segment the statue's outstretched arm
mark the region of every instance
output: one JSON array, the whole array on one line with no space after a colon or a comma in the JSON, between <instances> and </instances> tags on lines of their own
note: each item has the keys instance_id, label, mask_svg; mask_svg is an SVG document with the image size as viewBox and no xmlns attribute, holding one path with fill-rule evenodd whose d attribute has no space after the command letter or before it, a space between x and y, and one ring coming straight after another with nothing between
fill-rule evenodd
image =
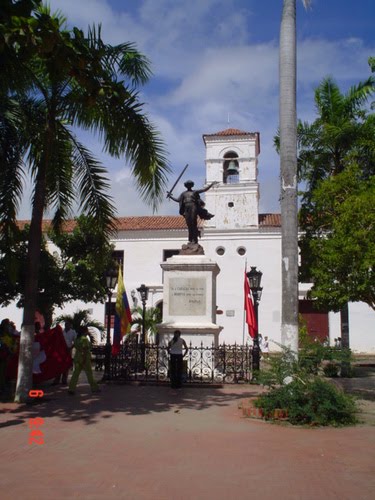
<instances>
[{"instance_id":1,"label":"statue's outstretched arm","mask_svg":"<svg viewBox=\"0 0 375 500\"><path fill-rule=\"evenodd\" d=\"M207 191L212 187L217 184L219 184L219 182L218 181L214 181L205 188L201 189L202 190L197 190L198 193L201 193Z\"/></svg>"}]
</instances>

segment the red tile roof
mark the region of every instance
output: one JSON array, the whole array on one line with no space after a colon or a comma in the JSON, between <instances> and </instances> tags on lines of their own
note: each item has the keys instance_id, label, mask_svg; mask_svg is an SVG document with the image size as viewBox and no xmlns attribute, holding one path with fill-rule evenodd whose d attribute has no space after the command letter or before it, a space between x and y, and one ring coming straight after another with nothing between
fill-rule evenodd
<instances>
[{"instance_id":1,"label":"red tile roof","mask_svg":"<svg viewBox=\"0 0 375 500\"><path fill-rule=\"evenodd\" d=\"M253 132L248 132L239 130L239 129L230 128L225 130L210 134L204 134L203 137L223 136L227 136L246 135L253 135L257 134Z\"/></svg>"},{"instance_id":2,"label":"red tile roof","mask_svg":"<svg viewBox=\"0 0 375 500\"><path fill-rule=\"evenodd\" d=\"M184 218L181 216L141 216L137 217L123 217L117 218L117 222L116 226L118 230L126 231L137 230L160 230L169 229L173 230L180 229L186 229L186 224Z\"/></svg>"},{"instance_id":3,"label":"red tile roof","mask_svg":"<svg viewBox=\"0 0 375 500\"><path fill-rule=\"evenodd\" d=\"M259 226L262 227L281 227L281 214L277 213L267 213L265 214L259 214Z\"/></svg>"},{"instance_id":4,"label":"red tile roof","mask_svg":"<svg viewBox=\"0 0 375 500\"><path fill-rule=\"evenodd\" d=\"M74 228L76 224L75 220L71 219L67 220L63 223L63 230L67 232L71 232ZM42 221L42 228L43 232L47 232L51 227L52 221L48 219L46 219ZM24 229L25 225L30 225L30 220L18 220L17 223L20 229Z\"/></svg>"},{"instance_id":5,"label":"red tile roof","mask_svg":"<svg viewBox=\"0 0 375 500\"><path fill-rule=\"evenodd\" d=\"M186 224L184 218L181 216L140 216L136 217L119 217L116 221L116 226L118 231L141 231L164 230L175 230L186 229ZM269 214L259 214L259 223L260 227L281 227L281 218L280 214L267 213ZM63 226L65 231L70 232L74 229L76 222L73 220L67 220ZM43 220L43 231L46 232L51 227L51 220ZM22 228L31 221L18 221L18 225Z\"/></svg>"},{"instance_id":6,"label":"red tile roof","mask_svg":"<svg viewBox=\"0 0 375 500\"><path fill-rule=\"evenodd\" d=\"M245 136L251 136L256 138L256 146L257 154L261 153L260 152L260 136L259 132L248 132L237 129L231 128L225 130L210 134L206 134L202 135L204 143L206 144L206 138L209 137L224 137Z\"/></svg>"}]
</instances>

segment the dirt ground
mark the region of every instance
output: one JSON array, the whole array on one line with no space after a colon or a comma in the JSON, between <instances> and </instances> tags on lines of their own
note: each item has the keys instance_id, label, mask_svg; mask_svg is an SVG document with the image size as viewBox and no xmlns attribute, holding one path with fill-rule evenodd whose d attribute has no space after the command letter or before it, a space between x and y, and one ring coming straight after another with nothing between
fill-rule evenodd
<instances>
[{"instance_id":1,"label":"dirt ground","mask_svg":"<svg viewBox=\"0 0 375 500\"><path fill-rule=\"evenodd\" d=\"M361 376L336 382L367 399L361 399L363 424L346 428L297 428L287 425L277 425L242 417L241 402L262 390L258 386L238 385L219 387L185 387L180 390L172 390L167 386L105 385L100 394L91 395L87 383L80 383L76 396L69 396L65 388L46 386L44 398L31 405L19 405L9 402L0 403L0 425L2 440L0 451L0 498L45 499L55 498L167 500L275 499L282 500L307 499L373 499L375 484L375 369L361 371ZM31 422L38 422L44 444L29 444ZM43 420L29 420L38 417Z\"/></svg>"}]
</instances>

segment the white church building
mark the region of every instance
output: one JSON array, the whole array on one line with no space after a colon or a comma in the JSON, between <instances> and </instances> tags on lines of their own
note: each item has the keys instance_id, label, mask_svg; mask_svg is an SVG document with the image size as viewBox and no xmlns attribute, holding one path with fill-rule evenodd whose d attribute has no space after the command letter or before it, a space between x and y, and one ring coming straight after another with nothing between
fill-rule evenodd
<instances>
[{"instance_id":1,"label":"white church building","mask_svg":"<svg viewBox=\"0 0 375 500\"><path fill-rule=\"evenodd\" d=\"M241 344L250 341L244 319L244 272L254 266L263 273L262 282L263 291L259 305L259 333L270 338L270 351L278 350L281 337L281 312L282 302L281 279L281 214L259 213L258 159L260 152L260 133L245 132L235 129L228 129L217 133L203 135L205 150L206 185L216 181L215 185L205 193L206 209L215 216L202 224L200 244L206 257L218 265L219 272L216 278L216 324L221 327L218 343ZM120 217L117 222L117 234L113 240L117 259L123 262L123 276L130 304L133 296L141 304L136 289L143 283L149 288L148 307L162 307L164 274L161 264L174 255L178 254L183 244L187 242L187 230L184 217L177 216L158 216ZM354 352L375 353L375 313L368 305L361 303L349 303L349 330L350 346ZM310 284L299 284L300 311L307 322L310 335L323 340L329 337L330 344L334 346L334 339L340 336L340 314L331 312L316 312L306 297ZM75 302L66 304L63 312L67 314L79 309L90 309L94 318L106 324L105 304L86 304ZM20 325L23 311L11 306L1 310L1 317L10 317ZM56 309L55 315L62 313ZM115 302L116 293L111 300Z\"/></svg>"}]
</instances>

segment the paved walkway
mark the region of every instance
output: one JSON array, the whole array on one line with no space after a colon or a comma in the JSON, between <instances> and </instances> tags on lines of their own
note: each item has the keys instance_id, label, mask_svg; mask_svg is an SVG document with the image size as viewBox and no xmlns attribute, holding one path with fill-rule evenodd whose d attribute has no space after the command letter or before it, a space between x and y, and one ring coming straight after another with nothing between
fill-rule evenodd
<instances>
[{"instance_id":1,"label":"paved walkway","mask_svg":"<svg viewBox=\"0 0 375 500\"><path fill-rule=\"evenodd\" d=\"M243 417L238 407L241 400L253 396L258 390L252 386L227 386L223 388L186 388L176 391L166 386L105 385L99 395L90 396L87 384L81 384L76 396L70 396L60 387L47 387L45 397L37 404L19 407L13 403L0 403L1 446L0 451L0 495L3 500L14 498L43 500L53 498L168 500L275 499L279 500L316 499L373 499L375 488L375 426L365 425L340 429L308 429L267 423ZM43 418L44 445L29 444L29 418Z\"/></svg>"}]
</instances>

